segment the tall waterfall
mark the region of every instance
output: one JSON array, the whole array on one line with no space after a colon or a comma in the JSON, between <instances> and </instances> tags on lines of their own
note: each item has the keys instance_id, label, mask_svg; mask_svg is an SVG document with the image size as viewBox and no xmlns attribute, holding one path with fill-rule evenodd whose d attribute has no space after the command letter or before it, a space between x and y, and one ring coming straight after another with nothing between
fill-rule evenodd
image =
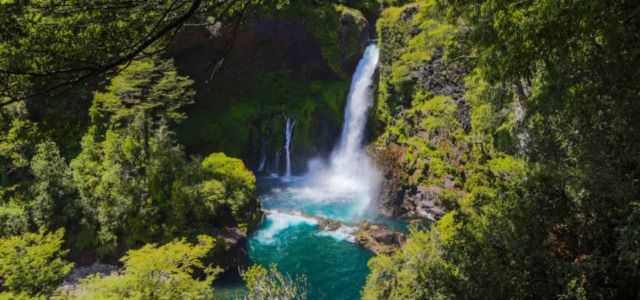
<instances>
[{"instance_id":1,"label":"tall waterfall","mask_svg":"<svg viewBox=\"0 0 640 300\"><path fill-rule=\"evenodd\" d=\"M286 158L286 165L285 178L287 179L291 177L291 163L290 159L291 147L291 141L293 130L295 124L295 120L296 119L287 117L285 113L284 117L285 119L285 144L284 146Z\"/></svg>"},{"instance_id":2,"label":"tall waterfall","mask_svg":"<svg viewBox=\"0 0 640 300\"><path fill-rule=\"evenodd\" d=\"M354 203L356 208L351 214L362 214L376 194L379 183L379 173L363 149L363 137L369 110L373 103L372 85L379 56L379 51L377 45L371 43L366 49L359 63L353 76L350 90L346 105L344 122L340 140L333 151L328 164L315 160L309 163L309 173L310 187L306 194L320 201L340 201Z\"/></svg>"},{"instance_id":3,"label":"tall waterfall","mask_svg":"<svg viewBox=\"0 0 640 300\"><path fill-rule=\"evenodd\" d=\"M376 45L372 44L366 48L363 58L360 61L353 76L350 90L345 111L345 117L340 141L333 153L332 158L332 164L337 163L345 167L349 166L356 167L348 164L361 157L363 136L366 124L368 112L373 103L373 97L371 87L373 82L373 78L379 55L379 51Z\"/></svg>"}]
</instances>

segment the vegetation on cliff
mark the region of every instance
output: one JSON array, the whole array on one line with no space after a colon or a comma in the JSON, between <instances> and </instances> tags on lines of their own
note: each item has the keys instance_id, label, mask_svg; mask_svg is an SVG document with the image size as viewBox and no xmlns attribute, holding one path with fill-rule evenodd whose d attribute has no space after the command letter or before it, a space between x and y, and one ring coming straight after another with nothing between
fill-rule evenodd
<instances>
[{"instance_id":1,"label":"vegetation on cliff","mask_svg":"<svg viewBox=\"0 0 640 300\"><path fill-rule=\"evenodd\" d=\"M632 13L638 6L625 1L604 1L572 2L542 1L515 3L496 1L436 1L426 0L385 11L378 23L382 54L377 116L382 122L378 144L399 150L399 154L382 156L395 158L403 167L392 170L404 189L417 185L437 185L440 203L450 211L426 231L413 230L402 250L391 256L378 256L370 261L372 271L362 295L366 299L485 298L632 298L638 296L637 248L635 242L637 228L638 168L637 150L640 138L634 128L638 126L638 82L632 66L640 60L640 53L634 45L640 38L634 30L638 25ZM447 70L462 70L464 93L458 96L456 80ZM434 70L444 70L445 84L440 87ZM416 119L416 111L429 107Z\"/></svg>"},{"instance_id":2,"label":"vegetation on cliff","mask_svg":"<svg viewBox=\"0 0 640 300\"><path fill-rule=\"evenodd\" d=\"M370 24L363 14L375 14L378 5L377 1L292 1L286 5L279 3L265 3L249 13L248 21L234 33L234 48L230 50L223 64L213 72L206 67L189 63L194 48L207 56L217 52L210 49L200 49L204 43L210 43L215 50L232 33L223 31L217 35L194 44L191 35L198 36L197 30L184 32L185 46L175 53L177 66L192 76L197 82L198 96L195 104L188 109L188 119L178 127L178 138L190 153L205 154L215 149L243 159L254 170L259 169L260 161L267 157L263 171L274 173L281 171L282 165L276 166L276 157L284 144L284 115L296 120L293 137L295 155L293 163L294 172L303 172L307 158L328 154L337 137L342 121L344 102L348 94L350 76L369 38ZM236 124L245 124L240 129Z\"/></svg>"},{"instance_id":3,"label":"vegetation on cliff","mask_svg":"<svg viewBox=\"0 0 640 300\"><path fill-rule=\"evenodd\" d=\"M136 60L111 79L103 91L96 92L90 111L90 127L82 140L80 153L68 163L61 155L56 144L38 129L38 123L30 120L22 101L3 107L3 126L9 130L2 132L1 147L12 151L2 151L3 171L1 213L2 245L8 260L17 255L20 259L6 262L2 268L3 286L13 293L45 297L69 270L71 265L62 263L61 258L68 251L60 249L63 244L72 248L72 256L89 262L93 257L116 258L128 250L148 243L167 242L177 237L193 239L198 235L209 234L214 227L236 226L246 230L259 213L254 195L255 177L240 160L228 157L222 153L214 153L204 158L187 158L169 126L185 118L182 107L193 100L192 81L178 74L171 61L152 56ZM224 240L221 247L208 247L201 255L218 255L224 248ZM38 228L42 231L53 231L59 228L67 228L64 238L62 229L47 235L31 233ZM40 259L50 270L35 270ZM21 248L35 257L23 256ZM125 280L128 284L135 285L135 281Z\"/></svg>"},{"instance_id":4,"label":"vegetation on cliff","mask_svg":"<svg viewBox=\"0 0 640 300\"><path fill-rule=\"evenodd\" d=\"M256 178L247 166L256 167L262 155L275 159L283 144L284 116L296 119L293 142L299 162L329 151L339 131L351 72L369 38L378 36L381 53L378 86L370 126L372 152L378 159L385 178L380 204L383 211L427 226L412 228L399 251L385 247L369 263L371 271L361 296L365 299L495 298L621 298L640 298L640 142L639 3L627 0L600 1L407 0L201 1L28 1L0 0L0 298L18 299L45 298L212 298L212 283L220 269L210 264L231 248L228 240L243 238L260 215L255 193ZM291 278L275 269L255 266L244 272L249 298L305 298L304 278ZM88 264L98 260L123 264L111 275L94 275L80 282L75 291L56 289L75 264ZM360 234L357 241L365 244L385 240L400 245L405 237L376 226L373 237ZM273 162L265 171L278 172L281 167ZM378 17L375 34L370 34L371 22Z\"/></svg>"},{"instance_id":5,"label":"vegetation on cliff","mask_svg":"<svg viewBox=\"0 0 640 300\"><path fill-rule=\"evenodd\" d=\"M213 299L214 294L211 285L220 269L205 266L203 260L216 245L216 241L208 236L204 235L198 237L196 243L192 244L188 243L184 240L175 240L161 246L149 244L139 249L130 251L120 259L123 264L122 270L106 276L96 275L83 279L79 285L71 292L61 291L56 297L62 299ZM193 277L197 272L202 273L199 280Z\"/></svg>"},{"instance_id":6,"label":"vegetation on cliff","mask_svg":"<svg viewBox=\"0 0 640 300\"><path fill-rule=\"evenodd\" d=\"M226 155L251 157L244 151L260 147L257 136L279 127L283 112L296 119L296 144L312 149L318 145L314 135L340 126L344 99L348 90L348 70L360 54L368 33L368 23L361 12L347 3L324 1L302 4L285 1L203 1L193 0L154 5L150 2L70 3L1 1L0 77L3 83L0 92L0 251L4 254L0 264L0 291L3 298L50 297L74 263L85 265L98 260L125 264L115 275L91 277L80 284L77 294L58 296L64 298L206 298L212 296L211 283L215 276L208 263L243 264L241 256L230 259L221 252L242 250L241 242L230 247L229 240L244 238L260 214L255 196L255 177L241 160ZM287 68L256 67L236 70L240 76L214 80L234 91L215 95L223 100L212 105L214 114L195 103L205 95L198 90L205 81L183 69L171 49L174 37L195 27L219 35L233 28L233 20L241 20L241 25L260 21L260 17L303 23L310 34L309 52L318 51L326 70L310 77L300 77ZM212 148L202 151L193 145L195 132L210 134ZM357 7L375 13L375 6L359 1ZM186 141L191 150L189 157L181 143ZM279 136L267 142L283 144ZM266 276L282 276L273 269ZM315 18L300 18L306 14Z\"/></svg>"}]
</instances>

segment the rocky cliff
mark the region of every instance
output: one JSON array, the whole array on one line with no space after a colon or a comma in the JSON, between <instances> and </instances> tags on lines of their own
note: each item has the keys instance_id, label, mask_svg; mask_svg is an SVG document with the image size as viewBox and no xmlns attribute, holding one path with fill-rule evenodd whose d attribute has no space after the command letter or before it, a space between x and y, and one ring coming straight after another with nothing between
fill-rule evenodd
<instances>
[{"instance_id":1,"label":"rocky cliff","mask_svg":"<svg viewBox=\"0 0 640 300\"><path fill-rule=\"evenodd\" d=\"M464 78L469 71L464 62L464 57L456 57L458 49L452 49L446 45L465 34L443 22L437 22L421 11L419 5L413 4L407 6L385 10L377 24L381 51L379 88L371 123L374 140L370 148L377 158L384 175L383 184L378 203L380 209L386 214L421 223L438 219L465 194L463 187L465 176L465 151L469 146L466 138L470 130L470 118L468 106L464 98Z\"/></svg>"},{"instance_id":2,"label":"rocky cliff","mask_svg":"<svg viewBox=\"0 0 640 300\"><path fill-rule=\"evenodd\" d=\"M253 13L239 29L223 25L217 28L194 27L177 37L168 54L173 57L180 71L194 79L197 92L196 103L189 108L188 117L178 128L178 135L188 151L195 154L222 151L229 155L242 158L251 169L271 173L284 173L285 118L295 119L292 138L292 166L294 174L304 172L308 158L328 154L340 133L344 104L349 88L350 76L369 39L372 26L359 9L329 3L290 5L280 9L266 9ZM218 65L214 62L224 53L223 60Z\"/></svg>"}]
</instances>

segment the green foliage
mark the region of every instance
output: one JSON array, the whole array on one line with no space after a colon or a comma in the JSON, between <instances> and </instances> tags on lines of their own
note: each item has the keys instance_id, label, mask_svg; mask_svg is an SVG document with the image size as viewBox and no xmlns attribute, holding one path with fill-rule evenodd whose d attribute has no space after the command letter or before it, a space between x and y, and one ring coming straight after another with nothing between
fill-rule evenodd
<instances>
[{"instance_id":1,"label":"green foliage","mask_svg":"<svg viewBox=\"0 0 640 300\"><path fill-rule=\"evenodd\" d=\"M401 251L391 256L381 255L370 259L369 266L372 271L362 292L362 299L444 299L453 297L456 285L462 283L465 279L456 265L441 254L456 243L462 233L461 225L455 221L456 214L452 212L443 217L438 223L427 232L412 229L408 240Z\"/></svg>"},{"instance_id":2,"label":"green foliage","mask_svg":"<svg viewBox=\"0 0 640 300\"><path fill-rule=\"evenodd\" d=\"M26 233L22 235L0 239L0 274L3 280L0 284L0 288L16 295L36 297L49 295L66 274L71 270L73 263L68 263L63 259L67 251L61 249L64 233L63 228L47 234L42 230L38 233ZM9 294L3 293L0 297L10 297Z\"/></svg>"},{"instance_id":3,"label":"green foliage","mask_svg":"<svg viewBox=\"0 0 640 300\"><path fill-rule=\"evenodd\" d=\"M35 151L35 146L42 138L38 130L37 124L28 119L28 115L24 102L19 102L0 109L0 196L4 198L8 198L24 191L24 181L30 179L28 170L29 162Z\"/></svg>"},{"instance_id":4,"label":"green foliage","mask_svg":"<svg viewBox=\"0 0 640 300\"><path fill-rule=\"evenodd\" d=\"M200 235L196 244L187 243L184 239L175 240L160 247L154 244L148 244L137 250L131 250L120 260L124 264L122 271L106 276L94 275L83 280L72 295L61 295L60 298L75 299L213 299L212 283L220 269L205 266L202 261L215 246L216 241L208 236ZM195 278L197 272L205 273L199 279Z\"/></svg>"},{"instance_id":5,"label":"green foliage","mask_svg":"<svg viewBox=\"0 0 640 300\"><path fill-rule=\"evenodd\" d=\"M75 190L70 180L67 164L61 156L58 146L47 138L40 132L38 124L30 120L22 101L0 109L1 118L0 123L0 166L0 218L4 221L1 230L3 237L24 232L31 229L43 226L49 229L54 229L65 225L66 221L75 217L74 200Z\"/></svg>"},{"instance_id":6,"label":"green foliage","mask_svg":"<svg viewBox=\"0 0 640 300\"><path fill-rule=\"evenodd\" d=\"M276 265L271 265L269 270L259 265L254 265L241 275L249 291L244 299L259 300L276 299L291 300L298 299L300 300L307 299L306 278L302 276L294 278L283 274L278 271Z\"/></svg>"},{"instance_id":7,"label":"green foliage","mask_svg":"<svg viewBox=\"0 0 640 300\"><path fill-rule=\"evenodd\" d=\"M191 81L177 74L171 62L148 58L133 63L119 75L114 77L104 93L96 93L91 111L92 127L82 140L82 151L71 163L73 181L78 190L80 207L84 217L82 229L77 232L76 245L97 245L99 255L111 255L120 244L127 248L151 242L168 241L177 236L191 236L205 232L209 226L235 225L248 222L254 217L252 209L255 179L239 160L226 157L222 154L214 154L200 165L199 160L189 161L166 124L180 121L184 116L180 109L191 101L194 92L189 88Z\"/></svg>"},{"instance_id":8,"label":"green foliage","mask_svg":"<svg viewBox=\"0 0 640 300\"><path fill-rule=\"evenodd\" d=\"M289 74L282 72L255 71L241 82L229 83L230 88L216 97L216 101L196 104L189 109L189 116L178 128L178 139L190 150L194 149L199 153L209 153L215 150L237 157L245 157L258 152L261 137L270 137L268 141L273 148L284 143L281 133L283 112L296 118L295 133L292 140L297 149L310 148L318 145L315 138L322 133L319 129L325 123L338 125L342 121L343 109L349 86L347 82L337 81L314 81L304 84L297 81Z\"/></svg>"},{"instance_id":9,"label":"green foliage","mask_svg":"<svg viewBox=\"0 0 640 300\"><path fill-rule=\"evenodd\" d=\"M169 124L181 121L186 117L181 109L192 102L195 93L191 88L193 81L183 76L178 75L172 60L161 60L156 57L139 59L134 61L121 71L119 75L111 79L111 83L104 92L96 92L90 112L94 135L102 137L107 129L105 125L111 124L112 128L117 128L121 125L127 125L137 117L143 117L144 130L149 131L147 127L156 128L162 124Z\"/></svg>"},{"instance_id":10,"label":"green foliage","mask_svg":"<svg viewBox=\"0 0 640 300\"><path fill-rule=\"evenodd\" d=\"M205 187L205 191L209 191L210 196L207 200L218 202L216 206L227 205L236 217L246 212L248 206L252 201L255 184L256 179L252 172L248 171L242 161L238 159L228 157L223 153L214 153L205 158L202 163L204 170L214 178L204 182Z\"/></svg>"},{"instance_id":11,"label":"green foliage","mask_svg":"<svg viewBox=\"0 0 640 300\"><path fill-rule=\"evenodd\" d=\"M34 178L34 181L30 188L33 201L29 204L32 215L33 221L37 226L44 226L48 228L56 228L64 225L65 219L73 219L75 206L73 205L74 195L74 188L68 166L60 154L56 144L50 141L47 141L37 145L35 154L31 160L30 165L31 172Z\"/></svg>"},{"instance_id":12,"label":"green foliage","mask_svg":"<svg viewBox=\"0 0 640 300\"><path fill-rule=\"evenodd\" d=\"M370 299L403 298L551 298L574 299L601 298L633 298L638 296L637 248L635 244L638 189L637 155L640 138L634 128L639 125L637 100L640 89L631 65L640 58L640 52L633 46L639 39L632 29L639 24L630 11L638 7L625 1L604 2L600 1L539 1L515 3L500 1L452 1L419 1L415 16L425 15L420 10L431 5L432 20L442 21L447 13L449 24L423 23L429 31L416 33L412 39L423 34L447 34L452 29L461 31L452 44L434 37L414 43L407 42L407 29L418 17L406 17L412 5L388 10L378 24L383 49L381 87L377 105L379 118L387 124L386 135L401 144L408 144L416 134L411 122L399 125L393 117L395 106L408 105L407 115L422 103L413 81L412 64L418 46L426 46L425 59L441 46L443 58L451 63L462 61L473 70L466 76L464 98L470 109L470 131L461 136L470 144L464 152L462 192L454 209L427 232L413 232L403 250L392 257L379 257L371 261L372 273L362 295ZM434 101L434 119L422 123L432 131L442 132L442 124L450 124L446 108ZM408 150L407 161L418 161L421 155L436 155L446 149L437 145L435 153L417 142L420 154ZM427 174L440 174L456 161L431 160ZM454 234L441 228L455 228ZM459 135L446 138L452 143Z\"/></svg>"},{"instance_id":13,"label":"green foliage","mask_svg":"<svg viewBox=\"0 0 640 300\"><path fill-rule=\"evenodd\" d=\"M37 2L5 1L0 4L0 59L0 78L3 84L0 88L0 102L7 103L23 97L47 95L74 84L98 77L122 64L126 64L144 52L152 52L167 44L166 37L179 30L184 23L197 13L203 13L210 19L210 23L223 21L228 17L236 14L246 6L245 2L227 1L204 1L182 0L171 3L161 3L139 2L123 5L111 3L88 3L84 1L70 1L63 4L53 1L47 0ZM251 4L262 4L261 1L251 1Z\"/></svg>"},{"instance_id":14,"label":"green foliage","mask_svg":"<svg viewBox=\"0 0 640 300\"><path fill-rule=\"evenodd\" d=\"M16 235L28 231L30 223L29 218L27 212L23 206L14 202L4 203L4 204L0 206L0 237L6 237Z\"/></svg>"}]
</instances>

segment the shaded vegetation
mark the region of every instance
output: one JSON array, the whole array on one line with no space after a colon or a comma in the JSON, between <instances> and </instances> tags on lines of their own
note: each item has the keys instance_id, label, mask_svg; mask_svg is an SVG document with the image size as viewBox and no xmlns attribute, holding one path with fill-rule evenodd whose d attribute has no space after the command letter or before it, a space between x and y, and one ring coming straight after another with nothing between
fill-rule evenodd
<instances>
[{"instance_id":1,"label":"shaded vegetation","mask_svg":"<svg viewBox=\"0 0 640 300\"><path fill-rule=\"evenodd\" d=\"M447 157L450 148L436 147L437 152L416 153L406 146L410 157L426 158L429 171L421 177L427 179L449 173L459 182L462 192L448 207L450 212L426 231L413 231L402 250L394 255L375 257L370 263L372 271L362 295L367 299L485 298L633 298L638 297L636 260L630 259L637 250L629 240L634 231L638 192L638 163L636 153L640 140L636 131L638 90L637 75L632 66L640 57L635 45L640 38L633 28L638 25L632 14L637 5L624 1L606 2L602 1L574 2L543 1L512 3L491 1L419 1L415 4L386 11L378 24L383 50L383 71L388 68L388 76L381 78L378 111L386 127L381 131L401 145L417 133L396 124L405 120L392 115L398 105L409 107L407 113L432 101L430 113L436 118L419 126L409 124L408 128L430 128L429 132L465 144L462 168L454 161L446 161L442 169L435 157ZM428 65L434 63L433 53L442 52L441 60L450 65L462 61L471 71L465 75L464 101L469 107L469 130L456 136L457 124L448 112L461 111L461 105L447 109L446 98L434 98L424 103L421 93L429 88L419 88L421 62L416 70L411 63L418 57ZM427 48L420 52L411 41L424 34L433 36L417 45ZM428 147L433 139L423 139L419 147ZM416 30L401 30L404 25Z\"/></svg>"}]
</instances>

